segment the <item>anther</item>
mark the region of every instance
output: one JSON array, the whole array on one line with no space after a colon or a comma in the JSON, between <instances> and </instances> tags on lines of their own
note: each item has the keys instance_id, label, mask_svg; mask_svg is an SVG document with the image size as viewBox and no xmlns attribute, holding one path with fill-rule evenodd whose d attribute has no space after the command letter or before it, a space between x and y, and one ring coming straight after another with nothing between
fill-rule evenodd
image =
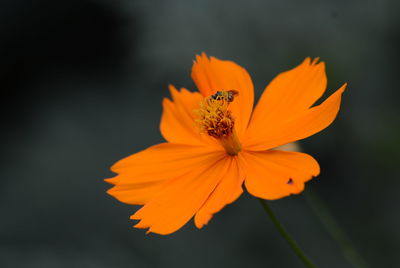
<instances>
[{"instance_id":1,"label":"anther","mask_svg":"<svg viewBox=\"0 0 400 268\"><path fill-rule=\"evenodd\" d=\"M231 112L228 108L229 104L233 102L235 97L238 96L238 92L234 90L228 91L218 91L214 94L204 99L200 104L200 108L195 111L198 116L197 123L201 131L217 139L230 155L235 155L242 149L240 144L234 128L235 122Z\"/></svg>"}]
</instances>

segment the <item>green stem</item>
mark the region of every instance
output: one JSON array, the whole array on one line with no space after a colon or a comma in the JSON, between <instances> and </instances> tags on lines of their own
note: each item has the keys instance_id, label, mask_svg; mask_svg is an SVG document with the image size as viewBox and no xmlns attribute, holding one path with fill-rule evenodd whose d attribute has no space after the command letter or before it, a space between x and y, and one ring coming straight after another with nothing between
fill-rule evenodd
<instances>
[{"instance_id":1,"label":"green stem","mask_svg":"<svg viewBox=\"0 0 400 268\"><path fill-rule=\"evenodd\" d=\"M305 265L306 267L311 268L316 268L316 267L300 248L295 241L288 233L279 221L265 200L259 198L259 200L262 206L271 219L273 223L279 232L282 236L287 242L293 250L295 253Z\"/></svg>"},{"instance_id":2,"label":"green stem","mask_svg":"<svg viewBox=\"0 0 400 268\"><path fill-rule=\"evenodd\" d=\"M307 201L326 229L333 239L334 239L341 249L342 252L345 257L354 267L361 268L367 268L368 266L361 256L358 253L355 248L352 244L350 240L335 221L333 216L329 212L328 208L324 205L320 198L313 192L308 191L304 193Z\"/></svg>"}]
</instances>

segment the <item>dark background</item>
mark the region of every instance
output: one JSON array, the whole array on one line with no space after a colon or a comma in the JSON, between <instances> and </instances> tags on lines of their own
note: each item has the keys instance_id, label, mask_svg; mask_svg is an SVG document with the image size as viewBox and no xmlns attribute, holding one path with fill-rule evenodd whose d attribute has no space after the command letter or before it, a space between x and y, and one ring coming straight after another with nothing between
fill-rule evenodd
<instances>
[{"instance_id":1,"label":"dark background","mask_svg":"<svg viewBox=\"0 0 400 268\"><path fill-rule=\"evenodd\" d=\"M346 81L350 83L343 99L341 111L335 123L325 131L300 143L303 149L318 159L322 169L320 177L308 183L306 189L319 195L370 267L400 267L400 232L399 197L400 191L399 156L400 144L399 99L400 25L398 1L210 1L127 1L96 1L82 0L54 1L2 0L0 4L0 70L1 106L0 267L303 267L278 234L256 200L247 194L215 216L208 226L198 231L192 222L170 236L146 235L143 230L133 229L129 216L138 208L118 202L104 192L110 187L102 179L113 176L108 167L123 157L162 141L158 128L161 112L161 99L168 95L168 83L195 89L190 77L190 69L195 55L204 51L219 58L234 60L247 69L253 78L257 97L275 75L300 63L307 56L318 57L327 62L328 95ZM301 246L320 268L351 267L309 206L303 196L299 195L272 202L273 209Z\"/></svg>"}]
</instances>

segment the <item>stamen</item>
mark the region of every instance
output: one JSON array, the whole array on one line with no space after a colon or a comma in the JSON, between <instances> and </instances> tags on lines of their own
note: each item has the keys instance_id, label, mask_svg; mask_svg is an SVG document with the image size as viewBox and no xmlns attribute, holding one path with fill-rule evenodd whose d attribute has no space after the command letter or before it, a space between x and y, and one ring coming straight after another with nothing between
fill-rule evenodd
<instances>
[{"instance_id":1,"label":"stamen","mask_svg":"<svg viewBox=\"0 0 400 268\"><path fill-rule=\"evenodd\" d=\"M199 116L196 122L200 129L200 131L208 134L218 140L225 149L228 154L233 155L237 155L237 153L241 151L241 146L234 127L235 123L234 119L230 110L228 110L229 104L234 101L234 97L238 95L237 91L232 90L230 91L220 91L204 99L200 104L200 108L194 112Z\"/></svg>"}]
</instances>

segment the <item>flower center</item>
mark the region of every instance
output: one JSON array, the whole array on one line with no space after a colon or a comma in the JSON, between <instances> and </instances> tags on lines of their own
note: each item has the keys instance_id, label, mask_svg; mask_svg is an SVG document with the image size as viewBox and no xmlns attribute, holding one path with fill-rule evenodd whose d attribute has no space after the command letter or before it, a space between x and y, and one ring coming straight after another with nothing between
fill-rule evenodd
<instances>
[{"instance_id":1,"label":"flower center","mask_svg":"<svg viewBox=\"0 0 400 268\"><path fill-rule=\"evenodd\" d=\"M200 129L201 132L206 133L210 136L218 140L229 155L237 155L241 150L241 146L234 127L235 121L230 110L228 110L229 104L234 101L235 96L237 96L238 92L234 90L228 91L219 91L213 95L205 98L200 104L200 108L194 111L198 116L196 123Z\"/></svg>"}]
</instances>

